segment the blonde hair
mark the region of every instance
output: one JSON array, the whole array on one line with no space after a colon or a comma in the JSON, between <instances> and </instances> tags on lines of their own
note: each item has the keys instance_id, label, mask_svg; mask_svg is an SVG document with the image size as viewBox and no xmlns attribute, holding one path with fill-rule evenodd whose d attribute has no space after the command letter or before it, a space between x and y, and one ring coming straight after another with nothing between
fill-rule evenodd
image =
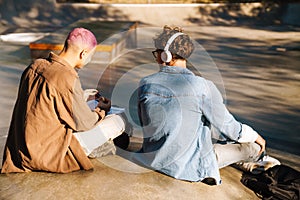
<instances>
[{"instance_id":1,"label":"blonde hair","mask_svg":"<svg viewBox=\"0 0 300 200\"><path fill-rule=\"evenodd\" d=\"M188 35L186 34L182 34L184 35L180 35L177 37L175 39L169 47L169 51L173 54L173 57L187 59L192 53L194 49L194 46L192 41ZM164 50L165 47L170 37L176 33L180 32L184 33L182 28L177 26L173 27L166 25L163 28L163 32L157 35L154 39L154 44L156 49Z\"/></svg>"}]
</instances>

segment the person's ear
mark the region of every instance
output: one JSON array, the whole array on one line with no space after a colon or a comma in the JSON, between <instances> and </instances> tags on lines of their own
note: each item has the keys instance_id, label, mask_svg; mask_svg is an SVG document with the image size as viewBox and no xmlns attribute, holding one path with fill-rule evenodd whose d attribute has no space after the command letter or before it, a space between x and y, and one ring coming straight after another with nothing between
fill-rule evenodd
<instances>
[{"instance_id":1,"label":"person's ear","mask_svg":"<svg viewBox=\"0 0 300 200\"><path fill-rule=\"evenodd\" d=\"M87 55L87 51L85 50L83 50L81 51L79 57L80 55L80 59L82 59Z\"/></svg>"}]
</instances>

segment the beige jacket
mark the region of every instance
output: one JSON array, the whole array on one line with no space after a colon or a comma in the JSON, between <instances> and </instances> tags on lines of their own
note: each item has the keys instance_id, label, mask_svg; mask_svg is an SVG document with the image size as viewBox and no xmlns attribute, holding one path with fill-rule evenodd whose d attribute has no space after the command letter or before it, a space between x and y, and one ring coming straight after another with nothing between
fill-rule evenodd
<instances>
[{"instance_id":1,"label":"beige jacket","mask_svg":"<svg viewBox=\"0 0 300 200\"><path fill-rule=\"evenodd\" d=\"M73 132L89 130L104 117L105 112L98 109L91 111L83 99L83 93L77 72L66 62L51 52L48 59L38 59L23 72L20 82L18 97L15 105L5 148L1 173L35 171L44 171L65 173L81 169L89 170L93 168L92 164L84 152L80 144L73 135Z\"/></svg>"}]
</instances>

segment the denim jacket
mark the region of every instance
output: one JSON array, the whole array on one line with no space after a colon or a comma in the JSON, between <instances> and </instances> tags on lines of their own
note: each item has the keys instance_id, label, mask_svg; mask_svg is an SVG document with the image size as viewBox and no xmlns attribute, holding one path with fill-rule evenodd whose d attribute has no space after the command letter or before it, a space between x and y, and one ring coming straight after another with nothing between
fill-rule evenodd
<instances>
[{"instance_id":1,"label":"denim jacket","mask_svg":"<svg viewBox=\"0 0 300 200\"><path fill-rule=\"evenodd\" d=\"M241 133L241 124L229 113L224 104L222 96L214 84L210 81L195 75L189 70L185 68L169 66L164 66L159 72L146 77L140 80L138 105L140 122L143 128L144 139L143 143L142 152L138 159L143 164L153 169L161 172L177 179L192 181L201 181L205 178L209 177L214 179L216 184L220 184L221 182L217 160L213 147L212 140L211 126L218 130L221 134L233 140L238 140Z\"/></svg>"}]
</instances>

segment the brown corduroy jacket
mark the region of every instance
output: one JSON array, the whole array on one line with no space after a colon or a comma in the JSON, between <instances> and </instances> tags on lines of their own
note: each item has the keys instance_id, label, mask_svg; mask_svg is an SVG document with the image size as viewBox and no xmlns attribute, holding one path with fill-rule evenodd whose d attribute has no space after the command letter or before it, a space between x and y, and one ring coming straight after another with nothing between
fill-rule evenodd
<instances>
[{"instance_id":1,"label":"brown corduroy jacket","mask_svg":"<svg viewBox=\"0 0 300 200\"><path fill-rule=\"evenodd\" d=\"M65 61L51 52L48 59L39 59L35 61L28 67L24 71L21 78L17 100L14 109L8 136L4 150L3 163L1 173L35 171L44 171L66 173L77 170L82 169L88 170L93 168L93 165L85 154L80 144L73 135L73 132L90 130L93 127L104 117L105 113L99 109L91 111L84 100L82 89L77 72Z\"/></svg>"}]
</instances>

